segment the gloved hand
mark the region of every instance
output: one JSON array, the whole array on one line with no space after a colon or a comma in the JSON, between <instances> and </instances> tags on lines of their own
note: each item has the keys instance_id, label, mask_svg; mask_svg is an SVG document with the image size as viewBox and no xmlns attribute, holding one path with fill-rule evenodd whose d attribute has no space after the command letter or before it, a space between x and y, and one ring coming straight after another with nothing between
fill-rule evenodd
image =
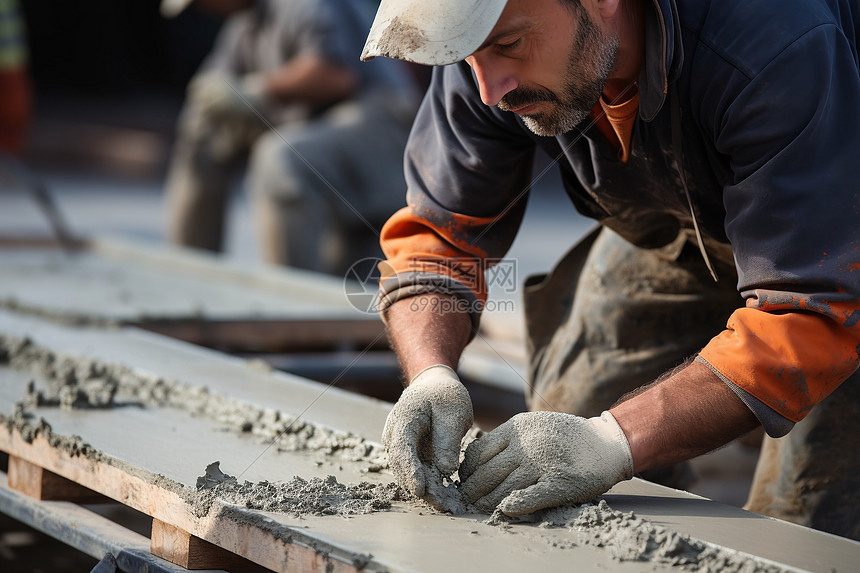
<instances>
[{"instance_id":1,"label":"gloved hand","mask_svg":"<svg viewBox=\"0 0 860 573\"><path fill-rule=\"evenodd\" d=\"M458 469L461 441L473 422L473 411L470 396L454 371L445 365L434 365L419 372L404 391L387 418L383 433L382 441L388 452L390 465L399 484L416 496L423 498L438 507L442 504L433 499L427 499L434 481L449 477Z\"/></svg>"},{"instance_id":2,"label":"gloved hand","mask_svg":"<svg viewBox=\"0 0 860 573\"><path fill-rule=\"evenodd\" d=\"M188 86L187 96L200 113L205 115L220 116L228 115L253 117L257 112L262 113L266 102L265 84L263 76L259 74L252 74L242 77L231 76L222 72L211 71L199 74L192 79Z\"/></svg>"},{"instance_id":3,"label":"gloved hand","mask_svg":"<svg viewBox=\"0 0 860 573\"><path fill-rule=\"evenodd\" d=\"M605 411L601 416L587 419L564 413L542 411L518 414L497 428L471 443L466 450L459 474L462 481L460 489L466 500L487 513L492 513L497 506L502 513L511 516L524 515L544 508L588 502L620 481L631 478L633 474L632 455L626 437L611 413Z\"/></svg>"}]
</instances>

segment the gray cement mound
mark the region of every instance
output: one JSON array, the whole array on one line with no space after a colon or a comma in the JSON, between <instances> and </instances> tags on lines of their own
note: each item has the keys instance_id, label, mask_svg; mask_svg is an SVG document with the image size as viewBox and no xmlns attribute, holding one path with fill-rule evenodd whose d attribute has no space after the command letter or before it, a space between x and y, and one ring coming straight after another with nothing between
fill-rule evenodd
<instances>
[{"instance_id":1,"label":"gray cement mound","mask_svg":"<svg viewBox=\"0 0 860 573\"><path fill-rule=\"evenodd\" d=\"M781 573L789 570L747 554L708 543L674 531L636 516L633 512L622 512L612 509L604 499L596 503L550 509L516 519L506 517L499 512L494 513L486 523L508 528L510 523L536 523L542 528L566 528L571 534L570 547L584 545L605 548L613 558L619 561L630 561L671 566L680 570L710 573Z\"/></svg>"},{"instance_id":2,"label":"gray cement mound","mask_svg":"<svg viewBox=\"0 0 860 573\"><path fill-rule=\"evenodd\" d=\"M218 462L214 462L207 467L204 475L197 479L197 490L190 502L196 514L205 515L216 500L248 509L297 515L358 515L391 509L392 502L405 499L406 493L396 484L374 484L363 482L356 484L342 484L333 476L308 480L298 477L286 482L271 483L266 481L253 483L249 482L239 483L235 477L222 473Z\"/></svg>"}]
</instances>

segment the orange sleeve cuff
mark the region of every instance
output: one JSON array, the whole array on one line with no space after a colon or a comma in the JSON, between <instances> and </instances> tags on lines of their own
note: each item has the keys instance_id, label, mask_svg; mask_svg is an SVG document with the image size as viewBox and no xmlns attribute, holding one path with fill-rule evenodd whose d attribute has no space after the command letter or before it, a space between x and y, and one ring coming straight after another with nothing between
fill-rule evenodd
<instances>
[{"instance_id":1,"label":"orange sleeve cuff","mask_svg":"<svg viewBox=\"0 0 860 573\"><path fill-rule=\"evenodd\" d=\"M812 407L824 399L857 369L860 334L856 328L849 328L830 317L813 312L768 312L754 308L742 308L735 311L729 319L727 329L711 340L699 354L726 378L764 403L783 416L795 422L802 420Z\"/></svg>"},{"instance_id":2,"label":"orange sleeve cuff","mask_svg":"<svg viewBox=\"0 0 860 573\"><path fill-rule=\"evenodd\" d=\"M380 264L381 282L396 275L407 273L429 273L446 276L462 284L483 304L487 298L487 287L483 272L487 254L481 249L461 237L473 236L475 228L485 227L492 219L456 215L444 226L437 225L426 219L413 213L412 208L406 207L396 212L385 224L381 233L380 243L387 260Z\"/></svg>"}]
</instances>

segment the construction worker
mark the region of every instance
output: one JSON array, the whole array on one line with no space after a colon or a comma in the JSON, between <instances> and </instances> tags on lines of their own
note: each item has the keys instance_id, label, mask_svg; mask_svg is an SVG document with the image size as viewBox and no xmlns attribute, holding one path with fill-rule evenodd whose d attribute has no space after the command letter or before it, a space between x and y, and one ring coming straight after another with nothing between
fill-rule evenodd
<instances>
[{"instance_id":1,"label":"construction worker","mask_svg":"<svg viewBox=\"0 0 860 573\"><path fill-rule=\"evenodd\" d=\"M366 68L357 57L372 20L374 5L350 0L196 0L202 9L229 16L211 53L189 85L166 187L167 231L171 243L216 251L222 250L227 203L237 169L248 157L248 186L262 257L268 262L325 272L341 273L361 255L370 256L378 251L378 237L371 222L380 222L403 203L402 154L419 99L413 77L403 62L384 61ZM161 12L167 16L179 14L192 0L164 0Z\"/></svg>"},{"instance_id":2,"label":"construction worker","mask_svg":"<svg viewBox=\"0 0 860 573\"><path fill-rule=\"evenodd\" d=\"M432 501L440 481L459 469L463 497L481 509L517 516L548 507L589 501L622 480L708 452L762 425L768 435L747 508L860 540L860 377L857 373L860 338L860 184L855 171L860 139L860 79L856 31L860 29L860 3L856 0L791 0L779 3L745 0L455 0L432 4L416 0L383 0L361 57L389 56L437 66L406 148L407 207L395 213L384 226L380 308L409 383L388 419L383 437L398 482ZM472 423L472 404L455 371L463 347L476 333L487 290L483 270L506 253L522 218L534 149L541 148L559 163L565 190L579 211L601 226L573 248L546 280L526 286L525 307L530 349L529 408L470 444L459 466L460 440Z\"/></svg>"}]
</instances>

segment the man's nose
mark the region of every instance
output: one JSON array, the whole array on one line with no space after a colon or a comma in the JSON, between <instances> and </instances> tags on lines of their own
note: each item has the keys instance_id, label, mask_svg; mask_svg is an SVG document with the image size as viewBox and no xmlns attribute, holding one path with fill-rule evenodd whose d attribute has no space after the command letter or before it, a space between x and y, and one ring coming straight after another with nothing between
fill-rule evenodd
<instances>
[{"instance_id":1,"label":"man's nose","mask_svg":"<svg viewBox=\"0 0 860 573\"><path fill-rule=\"evenodd\" d=\"M494 59L472 56L465 60L472 68L476 75L479 86L481 100L488 106L494 106L509 92L517 88L518 83L511 71Z\"/></svg>"}]
</instances>

